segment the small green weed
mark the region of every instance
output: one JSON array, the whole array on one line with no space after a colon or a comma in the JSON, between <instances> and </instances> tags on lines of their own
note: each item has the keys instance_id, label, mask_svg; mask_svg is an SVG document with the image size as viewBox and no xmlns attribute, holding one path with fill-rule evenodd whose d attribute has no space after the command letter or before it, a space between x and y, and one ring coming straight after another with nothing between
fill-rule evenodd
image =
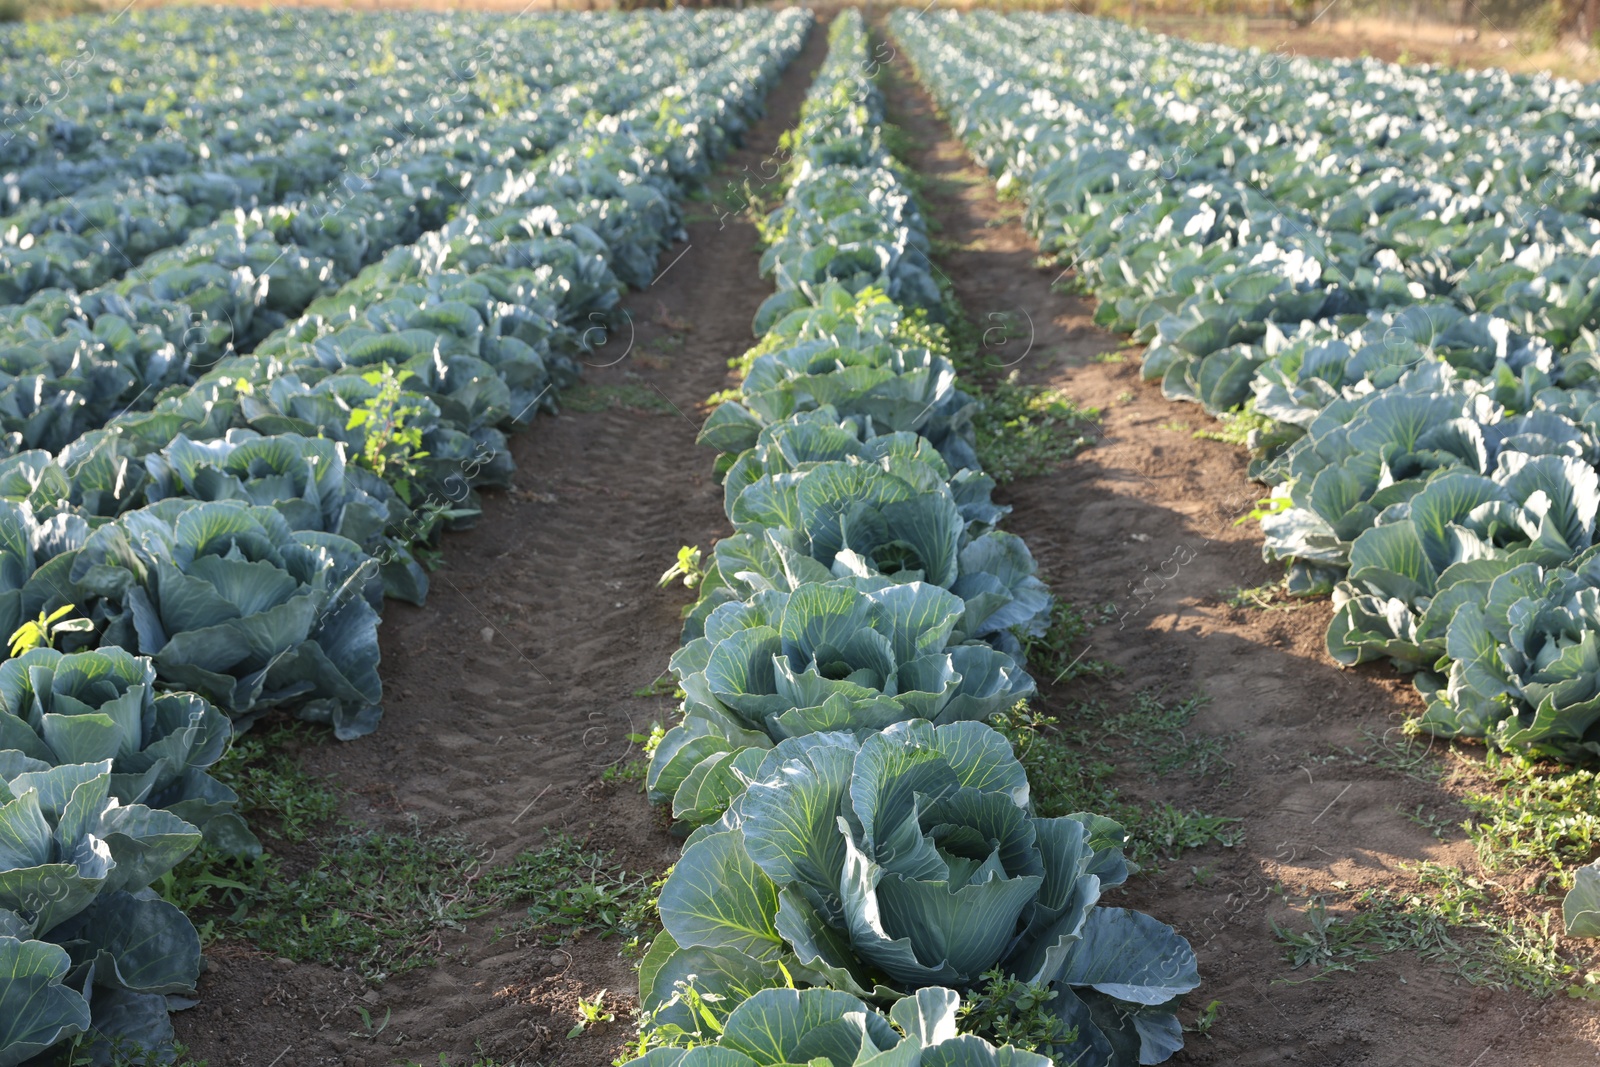
<instances>
[{"instance_id":1,"label":"small green weed","mask_svg":"<svg viewBox=\"0 0 1600 1067\"><path fill-rule=\"evenodd\" d=\"M1226 604L1231 608L1270 611L1293 610L1299 604L1286 599L1287 580L1281 580L1276 582L1254 587L1235 587L1225 592Z\"/></svg>"},{"instance_id":2,"label":"small green weed","mask_svg":"<svg viewBox=\"0 0 1600 1067\"><path fill-rule=\"evenodd\" d=\"M697 546L681 546L677 553L675 562L663 573L658 581L658 587L665 588L680 578L685 588L693 590L703 581L706 575L706 569L702 562L702 550Z\"/></svg>"},{"instance_id":3,"label":"small green weed","mask_svg":"<svg viewBox=\"0 0 1600 1067\"><path fill-rule=\"evenodd\" d=\"M85 1067L108 1064L112 1067L145 1067L152 1062L148 1050L139 1044L120 1036L109 1040L107 1048L102 1052L91 1051L91 1043L103 1035L93 1034L79 1036L70 1048L59 1053L46 1055L47 1062L65 1067ZM169 1067L208 1067L208 1061L196 1060L181 1042L175 1042Z\"/></svg>"},{"instance_id":4,"label":"small green weed","mask_svg":"<svg viewBox=\"0 0 1600 1067\"><path fill-rule=\"evenodd\" d=\"M55 641L60 634L93 632L95 628L93 621L87 618L64 618L75 610L74 604L67 604L49 612L41 609L36 619L23 622L9 637L10 655L15 658L30 650L37 648L55 648Z\"/></svg>"},{"instance_id":5,"label":"small green weed","mask_svg":"<svg viewBox=\"0 0 1600 1067\"><path fill-rule=\"evenodd\" d=\"M321 779L306 773L295 752L311 739L311 728L297 722L255 731L235 739L230 749L212 769L213 776L241 796L240 812L268 851L255 860L230 858L205 843L154 885L161 896L192 915L208 915L198 923L202 939L208 943L220 932L218 912L232 913L230 921L239 920L263 886L278 879L279 861L270 851L276 845L298 845L329 824L338 814L342 798Z\"/></svg>"},{"instance_id":6,"label":"small green weed","mask_svg":"<svg viewBox=\"0 0 1600 1067\"><path fill-rule=\"evenodd\" d=\"M1211 1000L1196 1017L1193 1023L1184 1027L1184 1030L1209 1040L1214 1026L1219 1019L1222 1005L1221 1000Z\"/></svg>"},{"instance_id":7,"label":"small green weed","mask_svg":"<svg viewBox=\"0 0 1600 1067\"><path fill-rule=\"evenodd\" d=\"M1242 842L1244 837L1239 818L1207 815L1195 810L1183 811L1164 801L1160 808L1147 810L1138 822L1148 846L1167 859L1173 859L1186 851L1203 847L1214 842L1225 847L1233 847Z\"/></svg>"},{"instance_id":8,"label":"small green weed","mask_svg":"<svg viewBox=\"0 0 1600 1067\"><path fill-rule=\"evenodd\" d=\"M1471 791L1462 799L1472 816L1464 825L1483 865L1491 871L1536 867L1551 868L1559 874L1562 888L1570 887L1572 870L1591 861L1600 850L1600 773L1591 770L1560 768L1489 750L1481 767L1489 778L1489 788Z\"/></svg>"},{"instance_id":9,"label":"small green weed","mask_svg":"<svg viewBox=\"0 0 1600 1067\"><path fill-rule=\"evenodd\" d=\"M422 397L405 389L405 382L416 375L409 371L396 371L393 365L384 364L381 369L363 374L363 380L379 389L376 394L351 411L346 428L363 430L363 440L357 463L392 484L402 501L411 505L415 483L420 473L419 461L430 454L422 448L423 432L418 420L428 413Z\"/></svg>"},{"instance_id":10,"label":"small green weed","mask_svg":"<svg viewBox=\"0 0 1600 1067\"><path fill-rule=\"evenodd\" d=\"M603 1005L608 990L602 989L591 999L580 997L578 1001L579 1020L566 1035L569 1040L578 1037L587 1029L601 1023L611 1022L615 1020L615 1013Z\"/></svg>"},{"instance_id":11,"label":"small green weed","mask_svg":"<svg viewBox=\"0 0 1600 1067\"><path fill-rule=\"evenodd\" d=\"M980 976L983 984L963 997L958 1011L957 1026L962 1033L974 1034L1000 1045L1012 1045L1022 1049L1048 1055L1053 1046L1069 1044L1076 1039L1077 1031L1048 1006L1059 995L1047 986L1030 984L1006 975L996 968Z\"/></svg>"},{"instance_id":12,"label":"small green weed","mask_svg":"<svg viewBox=\"0 0 1600 1067\"><path fill-rule=\"evenodd\" d=\"M1244 447L1249 445L1252 431L1270 432L1277 424L1272 420L1256 412L1253 398L1239 410L1218 415L1219 429L1201 429L1194 431L1193 437Z\"/></svg>"}]
</instances>

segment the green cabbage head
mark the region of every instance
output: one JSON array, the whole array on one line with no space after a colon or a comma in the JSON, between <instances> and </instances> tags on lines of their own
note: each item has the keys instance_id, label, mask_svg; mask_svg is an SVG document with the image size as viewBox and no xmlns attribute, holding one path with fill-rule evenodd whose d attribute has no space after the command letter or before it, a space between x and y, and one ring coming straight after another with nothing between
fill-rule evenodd
<instances>
[{"instance_id":1,"label":"green cabbage head","mask_svg":"<svg viewBox=\"0 0 1600 1067\"><path fill-rule=\"evenodd\" d=\"M238 795L206 772L227 750L233 725L220 710L193 692L158 693L156 667L150 659L111 646L68 654L38 647L0 665L0 749L11 749L51 765L112 761L112 795L124 803L139 803L169 811L198 827L213 845L233 855L258 855L260 846L236 812Z\"/></svg>"},{"instance_id":2,"label":"green cabbage head","mask_svg":"<svg viewBox=\"0 0 1600 1067\"><path fill-rule=\"evenodd\" d=\"M720 821L695 830L659 897L664 934L641 969L641 1003L648 1012L665 1005L691 974L700 991L733 998L780 981L781 974L885 1003L934 985L969 991L992 969L1056 991L1055 1008L1077 1035L1070 1046L1054 1050L1059 1061L1103 1065L1159 1062L1182 1046L1174 1002L1198 984L1195 957L1187 942L1168 926L1138 912L1097 906L1102 889L1127 878L1121 826L1093 814L1047 819L1030 815L1026 775L1003 736L982 723L897 723L862 740L844 733L818 733L787 740L768 753Z\"/></svg>"},{"instance_id":3,"label":"green cabbage head","mask_svg":"<svg viewBox=\"0 0 1600 1067\"><path fill-rule=\"evenodd\" d=\"M670 664L686 694L684 722L671 730L654 752L648 782L654 800L673 798L676 817L697 823L716 818L765 750L784 739L822 731L869 732L916 718L938 723L985 719L1034 693L1033 681L1012 657L986 644L966 641L958 629L968 610L965 601L947 590L921 581L897 583L878 575L808 583L789 591L767 590L746 603L726 602L708 616L704 635L680 649Z\"/></svg>"},{"instance_id":4,"label":"green cabbage head","mask_svg":"<svg viewBox=\"0 0 1600 1067\"><path fill-rule=\"evenodd\" d=\"M958 993L932 986L896 1002L885 1017L851 994L829 989L762 989L738 1004L728 1015L715 1042L690 1048L660 1047L629 1063L626 1067L776 1067L800 1063L821 1067L1050 1067L1049 1058L1009 1046L996 1047L976 1036L957 1033Z\"/></svg>"}]
</instances>

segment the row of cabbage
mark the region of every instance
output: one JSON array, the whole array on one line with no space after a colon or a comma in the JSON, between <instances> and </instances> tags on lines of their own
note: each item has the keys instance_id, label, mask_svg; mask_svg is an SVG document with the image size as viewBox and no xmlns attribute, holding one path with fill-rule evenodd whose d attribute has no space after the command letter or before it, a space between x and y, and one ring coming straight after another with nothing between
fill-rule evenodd
<instances>
[{"instance_id":1,"label":"row of cabbage","mask_svg":"<svg viewBox=\"0 0 1600 1067\"><path fill-rule=\"evenodd\" d=\"M368 158L330 187L280 206L233 212L143 262L134 277L85 292L72 292L69 280L42 275L28 282L70 286L44 289L20 305L0 309L0 451L59 450L121 411L149 409L165 391L189 385L227 352L250 352L258 342L395 248L414 243L461 212L484 213L481 203L504 199L524 168L550 169L543 157L554 147L679 79L683 67L673 62L642 63L670 45L685 61L701 66L728 48L735 28L727 19L639 17L630 32L607 40L613 17L573 26L570 34L584 46L563 48L557 87L515 110L435 139L406 141L390 152ZM648 263L629 260L627 281L650 268Z\"/></svg>"},{"instance_id":2,"label":"row of cabbage","mask_svg":"<svg viewBox=\"0 0 1600 1067\"><path fill-rule=\"evenodd\" d=\"M170 1056L169 1009L188 1004L200 970L200 941L190 920L150 888L204 840L224 852L247 854L259 848L236 812L238 797L207 774L235 731L269 708L287 708L348 738L373 729L380 713L377 626L387 575L420 568L406 555L414 534L391 509L454 503L475 484L501 483L511 469L503 432L525 423L572 374L588 331L618 297L629 262L656 255L681 232L674 200L705 175L708 161L758 113L764 93L800 46L811 16L797 10L708 16L727 49L622 115L591 120L553 151L548 169L503 173L453 233L391 253L305 317L148 414L114 420L74 455L23 454L0 476L2 605L18 621L72 604L86 626L57 633L55 644L0 662L0 1066L19 1064L91 1033L91 1059L106 1063L113 1038ZM368 404L384 388L413 413L435 475L407 489L400 474L359 462L387 409Z\"/></svg>"},{"instance_id":3,"label":"row of cabbage","mask_svg":"<svg viewBox=\"0 0 1600 1067\"><path fill-rule=\"evenodd\" d=\"M764 266L779 288L761 309L740 395L715 409L700 438L719 451L726 513L736 532L718 543L671 667L685 695L682 720L655 747L646 783L653 802L666 803L689 838L658 899L664 928L639 968L645 1067L744 1064L903 1062L1045 1065L1046 1057L956 1032L960 998L1000 973L1050 990L1067 1037L1045 1051L1058 1062L1099 1065L1161 1062L1183 1045L1174 1002L1198 984L1194 953L1172 928L1138 912L1098 904L1102 892L1129 877L1122 826L1092 813L1049 819L1033 816L1026 773L1005 738L984 721L1032 694L1017 635L1043 633L1051 602L1024 543L994 527L1008 510L989 500L995 483L976 467L970 416L975 401L957 388L940 332L927 323L941 296L928 274L926 229L883 141L882 99L868 74L868 44L860 12L848 8L832 24L829 54L803 106L785 202L767 219Z\"/></svg>"},{"instance_id":4,"label":"row of cabbage","mask_svg":"<svg viewBox=\"0 0 1600 1067\"><path fill-rule=\"evenodd\" d=\"M249 264L275 263L283 254L261 230L272 228L280 242L291 225L313 236L319 222L332 217L334 231L323 241L347 252L362 239L381 239L384 227L404 226L419 211L442 217L480 168L542 151L592 108L607 112L639 95L643 76L679 73L643 60L665 47L684 47L687 63L706 61L695 42L712 28L685 15L642 19L617 14L554 36L549 18L502 20L484 45L449 16L433 16L399 58L390 53L370 58L371 69L332 96L311 96L329 104L281 143L240 152L213 153L203 140L174 142L193 157L189 164L166 169L157 177L130 178L123 170L140 164L111 158L101 161L113 176L78 190L26 167L11 177L20 184L51 190L49 197L0 218L0 303L16 303L48 287L82 291L132 273L143 287L164 288L154 273L204 262L233 266L216 241L244 229L224 247L238 259L237 242L251 236ZM319 278L302 264L276 271L279 304ZM306 26L320 40L338 27ZM375 196L374 204L345 202L353 196ZM380 227L369 238L358 223Z\"/></svg>"},{"instance_id":5,"label":"row of cabbage","mask_svg":"<svg viewBox=\"0 0 1600 1067\"><path fill-rule=\"evenodd\" d=\"M1287 561L1292 592L1332 591L1337 609L1327 637L1330 654L1346 666L1384 657L1413 674L1429 703L1419 725L1439 736L1481 738L1504 748L1577 762L1600 755L1600 474L1600 396L1593 391L1600 324L1600 193L1594 174L1600 112L1594 87L1494 73L1411 72L1370 61L1329 65L1192 45L1086 19L961 20L899 16L895 32L975 154L1022 194L1043 249L1068 256L1101 299L1099 320L1150 341L1143 368L1173 398L1200 402L1217 415L1247 405L1254 416L1252 474L1274 486L1263 521L1267 558ZM1566 905L1570 932L1600 934L1600 871L1586 867Z\"/></svg>"},{"instance_id":6,"label":"row of cabbage","mask_svg":"<svg viewBox=\"0 0 1600 1067\"><path fill-rule=\"evenodd\" d=\"M1252 472L1275 487L1265 527L1268 557L1288 561L1295 592L1334 591L1339 610L1329 634L1329 651L1344 664L1387 656L1415 675L1431 702L1422 725L1444 736L1486 737L1506 747L1574 760L1600 754L1600 683L1592 670L1600 639L1587 553L1595 539L1599 411L1592 388L1600 312L1600 201L1592 170L1600 123L1594 88L1523 80L1526 96L1494 92L1510 75L1433 72L1427 80L1452 86L1457 100L1485 90L1472 113L1441 112L1480 142L1427 158L1425 137L1391 147L1350 116L1358 101L1318 95L1312 62L1278 63L1274 113L1242 106L1215 120L1185 99L1196 92L1250 96L1252 85L1231 89L1220 67L1192 80L1162 54L1186 46L1085 19L1029 20L1022 41L998 31L992 20L900 19L896 28L975 153L1021 190L1043 248L1069 254L1101 298L1101 320L1151 340L1144 367L1172 395L1224 412L1248 401L1263 422ZM1117 102L1095 94L1104 82L1040 54L1049 48L1150 78ZM1371 91L1367 114L1413 107L1413 98ZM1564 122L1556 142L1571 151L1559 160L1541 136ZM1482 164L1493 150L1509 155L1502 172ZM1534 201L1554 172L1557 201ZM1539 87L1564 110L1540 110Z\"/></svg>"},{"instance_id":7,"label":"row of cabbage","mask_svg":"<svg viewBox=\"0 0 1600 1067\"><path fill-rule=\"evenodd\" d=\"M551 53L546 42L575 32L558 18L532 12L516 19L457 13L392 12L381 16L292 9L250 11L201 8L126 11L117 20L77 18L17 24L0 30L0 191L0 208L8 213L30 203L126 191L161 176L240 172L268 184L295 180L282 149L294 143L336 159L350 150L337 131L359 127L363 120L391 128L397 139L445 134L451 109L514 106L527 92L555 85L562 61ZM611 17L607 29L624 37L632 30L626 17Z\"/></svg>"}]
</instances>

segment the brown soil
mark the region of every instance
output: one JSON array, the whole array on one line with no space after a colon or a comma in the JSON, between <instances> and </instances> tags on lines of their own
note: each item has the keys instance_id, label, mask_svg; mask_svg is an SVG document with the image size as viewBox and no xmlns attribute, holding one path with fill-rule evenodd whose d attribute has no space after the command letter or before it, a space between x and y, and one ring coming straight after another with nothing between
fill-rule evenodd
<instances>
[{"instance_id":1,"label":"brown soil","mask_svg":"<svg viewBox=\"0 0 1600 1067\"><path fill-rule=\"evenodd\" d=\"M345 816L372 825L458 832L485 852L505 857L542 844L548 830L570 830L634 871L659 872L676 858L678 847L632 783L603 783L601 773L640 756L629 738L670 713L670 701L633 695L660 675L678 644L678 612L688 593L655 585L681 544L708 545L724 529L719 490L711 478L711 453L694 445L706 397L730 384L727 360L751 345L751 318L771 287L757 274L758 234L743 217L696 204L685 244L666 252L655 284L623 301L632 323L615 332L585 370L585 394L641 405L543 419L515 441L516 488L488 499L477 528L449 538L426 608L387 604L381 633L387 714L374 736L308 747L304 764L349 792ZM492 1055L501 1066L604 1067L623 1049L637 981L615 942L582 937L554 951L525 936L493 937L522 918L518 909L443 935L440 966L399 975L373 990L352 971L270 958L233 938L209 947L199 1006L174 1018L194 1059L223 1065L372 1067L412 1061L432 1067L443 1053L458 1067ZM767 174L779 134L794 124L803 94L827 47L819 27L768 101L768 114L710 182L713 196L746 177ZM604 989L618 1020L568 1041L578 998ZM357 1004L385 1029L374 1043L365 1038Z\"/></svg>"},{"instance_id":2,"label":"brown soil","mask_svg":"<svg viewBox=\"0 0 1600 1067\"><path fill-rule=\"evenodd\" d=\"M1326 600L1267 611L1228 607L1229 592L1275 581L1283 571L1262 561L1256 524L1233 525L1263 491L1248 481L1241 449L1191 436L1210 421L1198 408L1175 405L1138 377L1136 352L1092 323L1093 301L1052 291L1057 271L1036 266L1037 246L940 118L902 56L889 63L889 118L908 133L906 163L926 180L926 197L945 250L938 258L968 314L981 327L1010 319L1023 325L1023 338L989 333L988 361L1103 410L1097 444L1049 475L1016 481L996 496L1014 507L1007 528L1026 539L1054 593L1105 621L1090 633L1087 656L1114 664L1114 678L1043 686L1045 711L1068 716L1090 699L1123 711L1140 691L1209 695L1189 732L1227 738L1231 773L1192 781L1184 775L1121 784L1135 800L1242 818L1243 844L1199 850L1133 881L1118 901L1172 922L1196 946L1204 983L1182 1014L1187 1023L1212 999L1222 1003L1208 1038L1192 1035L1174 1063L1368 1065L1454 1064L1460 1067L1551 1067L1600 1061L1600 1019L1592 1005L1477 988L1405 952L1314 982L1285 963L1270 922L1305 926L1274 889L1340 895L1334 885L1415 887L1405 865L1431 861L1475 869L1473 851L1457 832L1443 843L1402 813L1461 810L1441 786L1330 753L1368 751L1371 737L1393 736L1419 703L1409 684L1385 669L1340 671L1323 650L1330 608Z\"/></svg>"}]
</instances>

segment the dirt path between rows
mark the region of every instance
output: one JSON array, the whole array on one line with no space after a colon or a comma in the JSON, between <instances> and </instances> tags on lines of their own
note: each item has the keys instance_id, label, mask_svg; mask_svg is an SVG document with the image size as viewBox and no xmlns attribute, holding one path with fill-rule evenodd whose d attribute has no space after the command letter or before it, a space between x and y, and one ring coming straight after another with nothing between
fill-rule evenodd
<instances>
[{"instance_id":1,"label":"dirt path between rows","mask_svg":"<svg viewBox=\"0 0 1600 1067\"><path fill-rule=\"evenodd\" d=\"M388 603L381 632L386 714L378 732L357 742L310 745L302 762L349 793L344 815L363 824L461 834L491 862L544 844L549 830L570 830L633 871L661 872L679 849L633 783L602 782L601 773L640 756L631 736L671 713L670 700L634 695L660 675L677 646L684 589L659 590L655 582L682 544L707 545L725 530L719 489L711 477L712 453L694 445L706 397L730 384L727 361L752 344L750 321L771 287L758 275L758 234L743 217L695 202L688 207L687 241L663 254L656 282L623 301L629 319L592 358L579 394L594 411L541 419L512 443L518 470L512 491L489 497L476 529L448 537L426 608ZM630 1036L637 978L615 942L581 938L554 950L521 935L496 936L522 918L519 908L444 934L440 965L401 975L372 990L356 973L266 957L245 940L229 939L209 947L199 1006L176 1017L180 1040L212 1067L425 1064L475 1064L607 1067ZM803 95L826 50L826 31L819 25L768 101L768 112L710 182L712 196L770 174L779 135L795 124ZM568 1040L578 1000L603 990L616 1019ZM383 1030L371 1040L358 1008Z\"/></svg>"},{"instance_id":2,"label":"dirt path between rows","mask_svg":"<svg viewBox=\"0 0 1600 1067\"><path fill-rule=\"evenodd\" d=\"M908 133L905 162L925 180L930 215L939 225L937 258L970 317L987 330L989 361L1016 368L1024 381L1057 387L1104 412L1097 444L1050 475L1019 480L996 495L1014 508L1007 527L1027 541L1054 592L1102 621L1090 632L1088 656L1116 665L1114 677L1052 686L1041 677L1045 709L1066 719L1087 700L1101 701L1107 712L1127 711L1139 692L1210 696L1190 727L1191 735L1225 737L1232 772L1120 783L1145 806L1174 805L1242 819L1243 843L1188 852L1112 898L1175 924L1198 949L1204 983L1182 1014L1187 1024L1208 1001L1220 1001L1220 1015L1206 1038L1192 1035L1174 1063L1557 1067L1600 1060L1600 1022L1592 1005L1477 988L1405 952L1315 982L1286 963L1270 921L1303 924L1274 886L1298 898L1336 886L1412 888L1416 879L1403 866L1429 861L1475 869L1472 847L1455 831L1441 841L1402 813L1462 811L1442 789L1359 758L1418 707L1410 685L1386 670L1340 671L1326 655L1322 639L1331 610L1326 600L1267 611L1229 607L1229 592L1278 580L1282 569L1262 562L1257 527L1233 523L1263 493L1246 479L1242 449L1192 436L1192 429L1211 423L1198 408L1171 403L1138 377L1136 353L1092 323L1093 301L1052 291L1056 271L1035 267L1036 245L939 116L902 57L894 57L885 83L891 120ZM992 328L1008 320L1021 326L1020 338ZM1327 758L1347 748L1357 757Z\"/></svg>"}]
</instances>

